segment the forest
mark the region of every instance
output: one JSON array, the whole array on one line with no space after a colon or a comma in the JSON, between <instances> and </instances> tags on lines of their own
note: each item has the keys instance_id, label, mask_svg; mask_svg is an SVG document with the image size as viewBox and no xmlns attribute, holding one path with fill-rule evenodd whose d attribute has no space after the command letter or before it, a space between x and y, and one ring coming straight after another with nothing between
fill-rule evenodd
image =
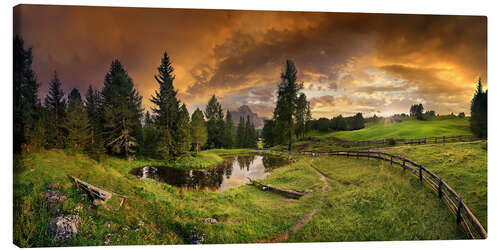
<instances>
[{"instance_id":1,"label":"forest","mask_svg":"<svg viewBox=\"0 0 500 250\"><path fill-rule=\"evenodd\" d=\"M180 156L191 152L198 153L201 149L222 148L241 148L256 147L258 134L249 118L241 117L239 124L235 125L228 109L225 116L221 105L214 94L210 99L204 110L197 109L190 115L185 104L179 100L174 85L175 75L171 60L166 51L162 56L155 78L158 88L150 99L153 105L151 112L145 111L142 105L143 98L135 88L132 78L119 60L112 61L109 70L104 77L104 87L100 90L90 85L84 96L74 87L67 96L63 90L63 85L56 70L49 84L48 94L42 103L38 95L40 85L32 68L32 48L25 49L22 38L15 36L14 44L14 152L26 152L39 149L67 149L73 152L85 153L97 159L103 154L116 155L131 159L138 155L168 160L174 160Z\"/></svg>"}]
</instances>

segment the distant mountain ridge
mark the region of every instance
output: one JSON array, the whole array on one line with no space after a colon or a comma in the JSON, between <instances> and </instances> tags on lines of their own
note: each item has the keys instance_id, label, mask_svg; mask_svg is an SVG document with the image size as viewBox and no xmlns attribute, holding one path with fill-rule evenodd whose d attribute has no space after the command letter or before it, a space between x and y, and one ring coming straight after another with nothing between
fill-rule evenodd
<instances>
[{"instance_id":1,"label":"distant mountain ridge","mask_svg":"<svg viewBox=\"0 0 500 250\"><path fill-rule=\"evenodd\" d=\"M251 121L254 124L255 128L259 129L263 127L264 121L263 123L263 118L259 117L257 113L253 113L248 105L243 105L238 108L238 109L234 111L230 111L231 115L232 115L232 119L235 124L238 124L240 120L240 117L244 117L246 121L247 117L248 116L249 116Z\"/></svg>"}]
</instances>

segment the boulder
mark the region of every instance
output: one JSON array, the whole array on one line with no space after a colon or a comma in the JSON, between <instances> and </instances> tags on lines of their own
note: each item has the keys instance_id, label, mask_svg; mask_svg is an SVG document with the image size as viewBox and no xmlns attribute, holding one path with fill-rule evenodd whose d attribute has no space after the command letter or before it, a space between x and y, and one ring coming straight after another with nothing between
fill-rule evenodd
<instances>
[{"instance_id":1,"label":"boulder","mask_svg":"<svg viewBox=\"0 0 500 250\"><path fill-rule=\"evenodd\" d=\"M56 218L51 219L49 226L50 232L54 235L53 242L62 242L69 241L77 235L78 231L78 227L81 223L81 218L77 215L63 215Z\"/></svg>"},{"instance_id":2,"label":"boulder","mask_svg":"<svg viewBox=\"0 0 500 250\"><path fill-rule=\"evenodd\" d=\"M47 185L47 189L58 189L59 188L59 184L57 183L51 183Z\"/></svg>"},{"instance_id":3,"label":"boulder","mask_svg":"<svg viewBox=\"0 0 500 250\"><path fill-rule=\"evenodd\" d=\"M67 199L66 196L62 195L59 193L54 191L48 190L45 194L45 198L47 202L48 211L49 215L57 215L60 213L60 209L58 208L58 204L65 201Z\"/></svg>"},{"instance_id":4,"label":"boulder","mask_svg":"<svg viewBox=\"0 0 500 250\"><path fill-rule=\"evenodd\" d=\"M45 197L46 199L48 204L51 205L60 203L65 201L67 198L66 196L62 195L59 193L54 191L48 190L47 192L46 190Z\"/></svg>"},{"instance_id":5,"label":"boulder","mask_svg":"<svg viewBox=\"0 0 500 250\"><path fill-rule=\"evenodd\" d=\"M213 218L206 218L205 220L204 218L204 223L209 224L215 224L217 223L217 219Z\"/></svg>"},{"instance_id":6,"label":"boulder","mask_svg":"<svg viewBox=\"0 0 500 250\"><path fill-rule=\"evenodd\" d=\"M205 234L200 234L198 231L197 227L195 226L190 233L189 240L190 238L190 244L200 244L204 241L205 237Z\"/></svg>"}]
</instances>

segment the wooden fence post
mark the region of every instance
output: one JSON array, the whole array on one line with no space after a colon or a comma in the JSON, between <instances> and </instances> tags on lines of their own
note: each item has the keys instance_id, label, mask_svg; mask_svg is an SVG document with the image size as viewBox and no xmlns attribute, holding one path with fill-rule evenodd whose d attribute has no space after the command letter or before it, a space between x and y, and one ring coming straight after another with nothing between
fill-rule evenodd
<instances>
[{"instance_id":1,"label":"wooden fence post","mask_svg":"<svg viewBox=\"0 0 500 250\"><path fill-rule=\"evenodd\" d=\"M443 194L442 189L443 182L441 178L439 180L438 192L439 198L442 198Z\"/></svg>"},{"instance_id":2,"label":"wooden fence post","mask_svg":"<svg viewBox=\"0 0 500 250\"><path fill-rule=\"evenodd\" d=\"M457 219L456 217L457 221L456 220L457 224L461 224L460 223L462 219L461 214L461 210L462 206L463 206L461 197L459 195L458 199L457 214Z\"/></svg>"},{"instance_id":3,"label":"wooden fence post","mask_svg":"<svg viewBox=\"0 0 500 250\"><path fill-rule=\"evenodd\" d=\"M420 181L421 183L423 178L422 175L422 168L423 167L419 166L419 175Z\"/></svg>"},{"instance_id":4,"label":"wooden fence post","mask_svg":"<svg viewBox=\"0 0 500 250\"><path fill-rule=\"evenodd\" d=\"M391 154L390 161L392 167L393 164L393 156Z\"/></svg>"},{"instance_id":5,"label":"wooden fence post","mask_svg":"<svg viewBox=\"0 0 500 250\"><path fill-rule=\"evenodd\" d=\"M445 142L445 136L443 136L443 145Z\"/></svg>"}]
</instances>

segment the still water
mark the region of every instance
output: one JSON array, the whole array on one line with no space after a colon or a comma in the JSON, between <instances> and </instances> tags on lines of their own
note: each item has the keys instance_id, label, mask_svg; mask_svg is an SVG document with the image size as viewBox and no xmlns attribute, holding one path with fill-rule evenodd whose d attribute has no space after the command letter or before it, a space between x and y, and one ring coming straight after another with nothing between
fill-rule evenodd
<instances>
[{"instance_id":1,"label":"still water","mask_svg":"<svg viewBox=\"0 0 500 250\"><path fill-rule=\"evenodd\" d=\"M254 179L258 179L266 177L273 169L287 164L287 159L277 156L265 154L263 155L235 156L226 158L223 162L209 169L182 169L178 168L157 166L153 167L149 166L133 169L130 173L135 175L139 178L149 178L175 186L180 187L185 187L200 190L209 190L221 192L229 188L238 186L248 183L247 177Z\"/></svg>"}]
</instances>

